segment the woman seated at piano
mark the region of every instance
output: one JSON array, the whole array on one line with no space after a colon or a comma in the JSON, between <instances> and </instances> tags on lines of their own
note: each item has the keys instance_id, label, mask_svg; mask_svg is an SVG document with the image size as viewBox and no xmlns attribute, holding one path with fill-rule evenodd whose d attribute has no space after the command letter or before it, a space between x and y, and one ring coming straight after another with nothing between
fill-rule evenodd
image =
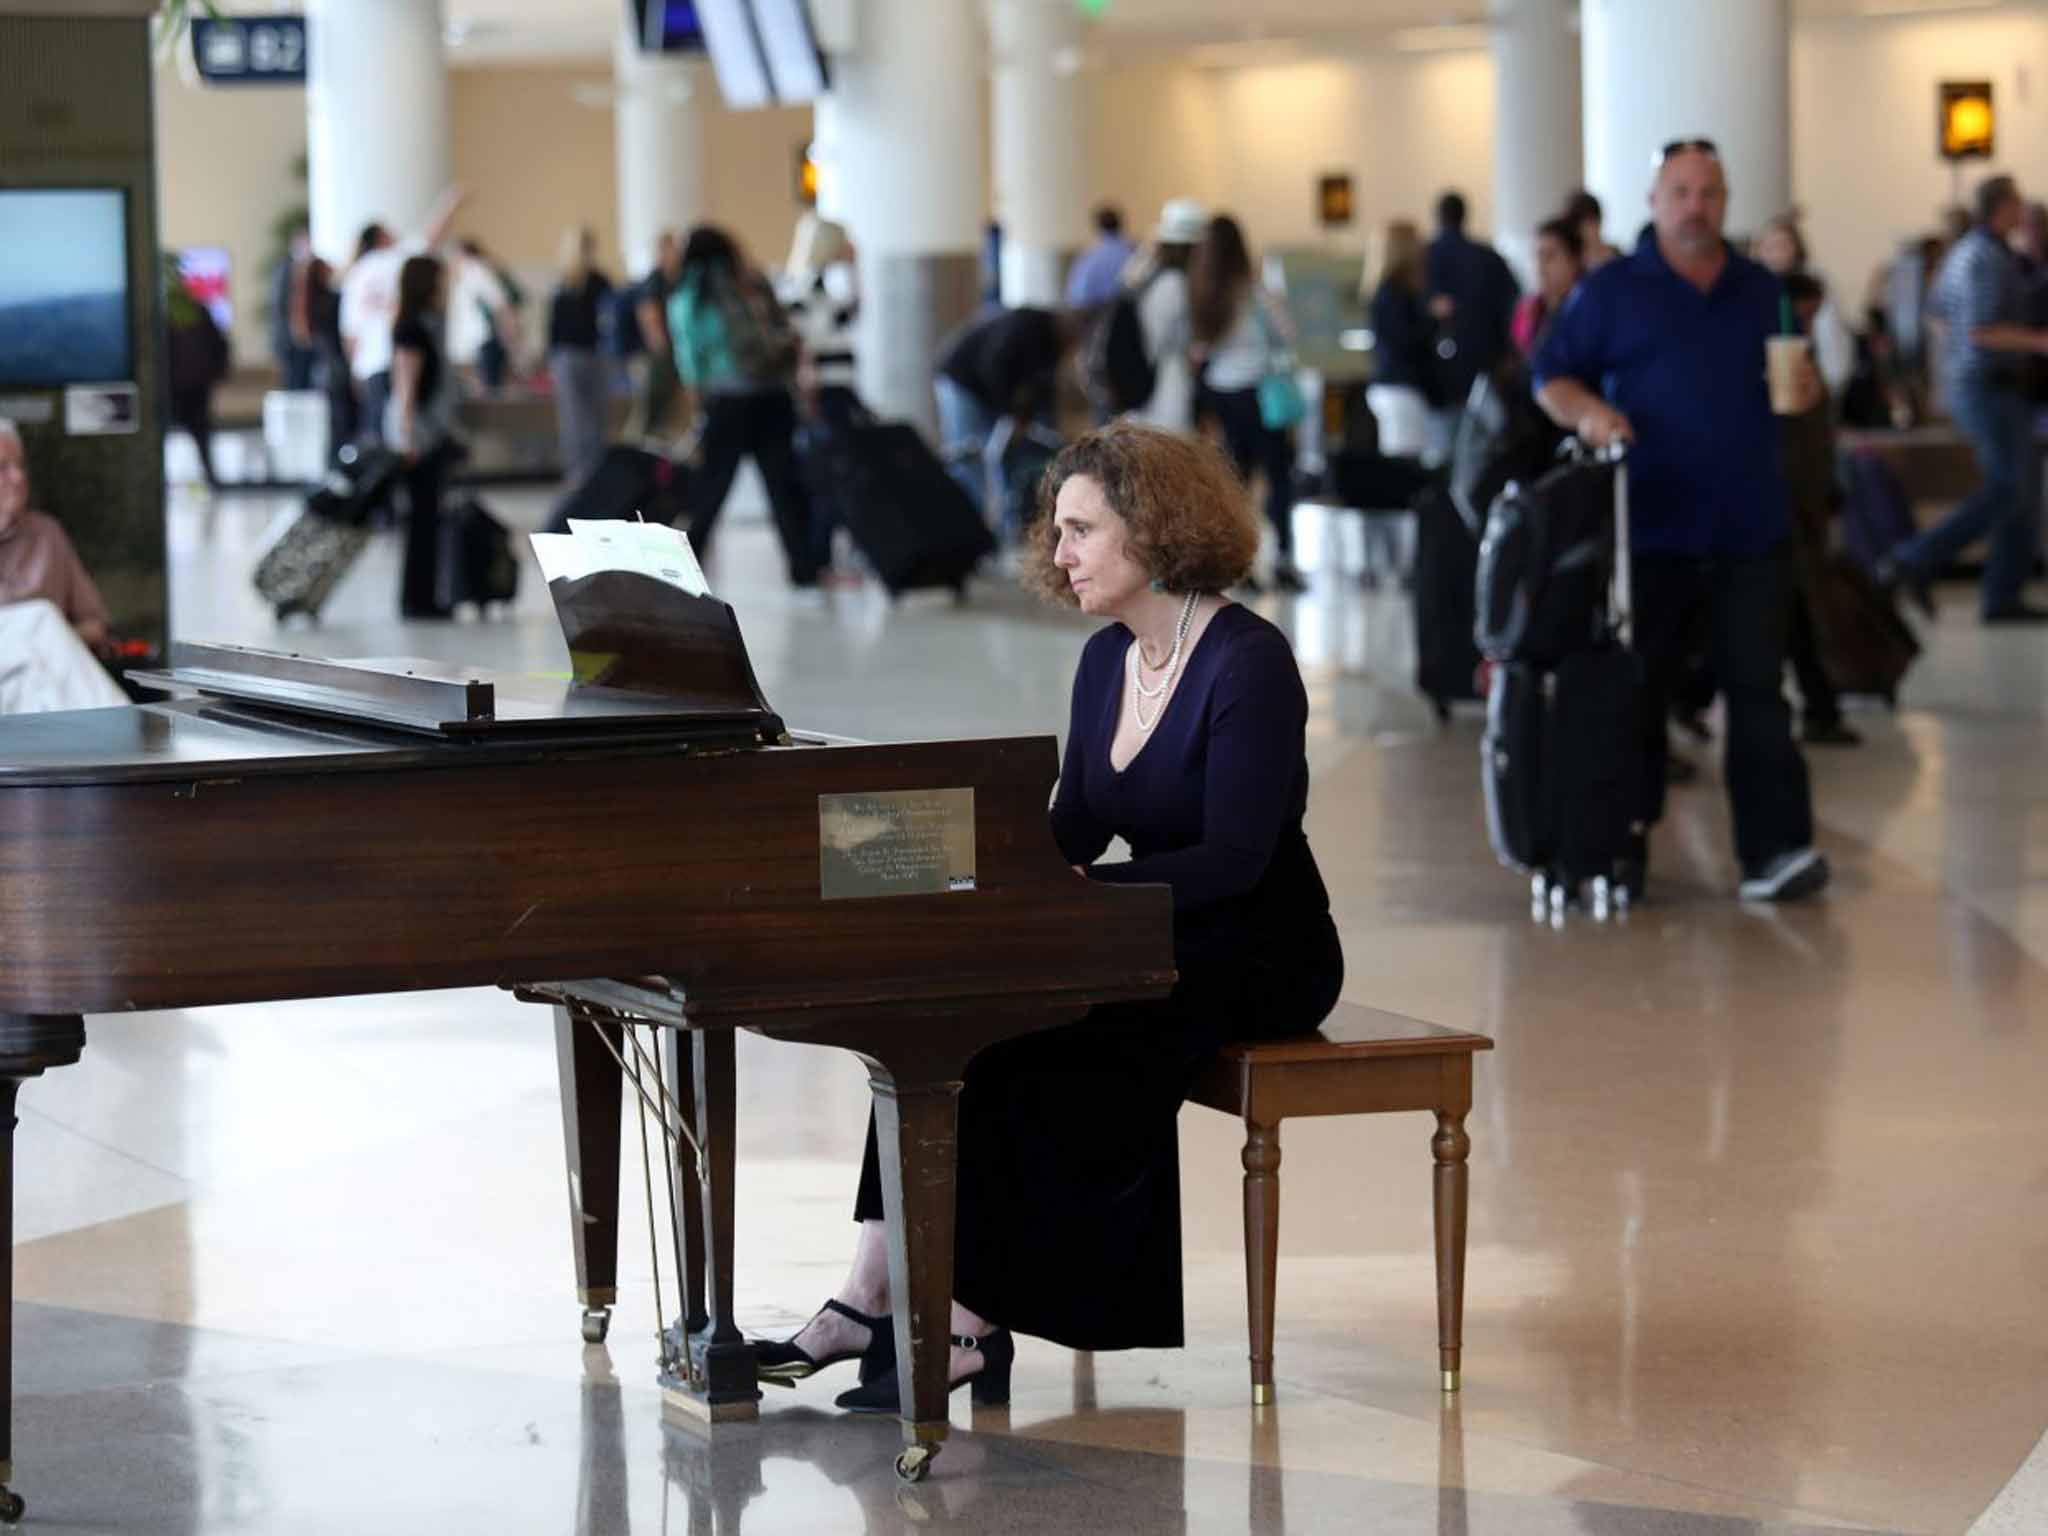
<instances>
[{"instance_id":1,"label":"woman seated at piano","mask_svg":"<svg viewBox=\"0 0 2048 1536\"><path fill-rule=\"evenodd\" d=\"M983 1403L1007 1403L1016 1331L1080 1350L1177 1347L1184 1343L1176 1117L1194 1073L1227 1039L1313 1030L1338 1000L1343 959L1324 884L1305 835L1307 694L1284 632L1225 595L1250 569L1259 539L1243 487L1225 458L1205 442L1120 420L1070 444L1045 474L1025 556L1025 581L1042 596L1108 622L1086 642L1074 682L1070 728L1050 822L1062 854L1088 879L1171 886L1178 983L1166 999L1097 1006L1075 1024L997 1044L968 1065L961 1099L951 1381ZM838 1292L794 1338L757 1344L761 1374L792 1382L839 1361L860 1360L862 1383L837 1399L848 1410L896 1413L898 1401L881 1185L872 1119L854 1215L860 1227L851 1270ZM1104 859L1118 837L1131 849L1127 863Z\"/></svg>"}]
</instances>

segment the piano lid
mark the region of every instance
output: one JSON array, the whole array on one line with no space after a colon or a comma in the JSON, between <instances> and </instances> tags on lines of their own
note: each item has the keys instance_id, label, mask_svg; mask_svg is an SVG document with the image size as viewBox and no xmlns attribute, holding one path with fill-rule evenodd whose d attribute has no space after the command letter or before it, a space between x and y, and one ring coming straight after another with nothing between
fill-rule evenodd
<instances>
[{"instance_id":1,"label":"piano lid","mask_svg":"<svg viewBox=\"0 0 2048 1536\"><path fill-rule=\"evenodd\" d=\"M630 688L578 680L499 674L463 665L407 658L334 660L235 646L178 643L166 670L133 674L137 682L181 694L199 694L290 717L321 719L451 741L652 735L745 745L780 740L785 732L756 686L729 610L719 605L730 627L698 626L718 655L707 665L637 673Z\"/></svg>"}]
</instances>

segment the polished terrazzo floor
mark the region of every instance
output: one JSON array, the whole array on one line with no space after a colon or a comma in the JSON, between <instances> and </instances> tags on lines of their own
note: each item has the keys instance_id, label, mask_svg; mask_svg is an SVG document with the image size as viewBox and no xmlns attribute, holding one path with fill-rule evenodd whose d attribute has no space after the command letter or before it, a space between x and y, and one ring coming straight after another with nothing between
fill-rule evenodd
<instances>
[{"instance_id":1,"label":"polished terrazzo floor","mask_svg":"<svg viewBox=\"0 0 2048 1536\"><path fill-rule=\"evenodd\" d=\"M607 1347L586 1350L576 1335L549 1019L495 993L467 992L91 1020L85 1060L24 1090L19 1136L16 1475L35 1527L74 1532L1356 1531L1482 1533L2048 1530L2048 1468L2027 1461L2048 1422L2048 844L2048 636L1980 632L1956 593L1896 716L1858 715L1865 748L1812 756L1823 842L1838 876L1825 902L1773 914L1739 907L1716 777L1679 793L1657 846L1655 900L1620 925L1531 926L1522 885L1492 864L1478 816L1476 717L1438 728L1408 686L1407 606L1343 577L1355 531L1303 515L1315 592L1263 607L1294 634L1313 702L1311 829L1347 944L1348 998L1495 1035L1478 1068L1464 1394L1436 1393L1426 1118L1287 1125L1276 1405L1254 1413L1245 1386L1236 1126L1196 1108L1183 1116L1189 1348L1085 1357L1025 1341L1008 1410L953 1409L957 1432L926 1485L901 1488L888 1469L896 1428L833 1415L829 1375L709 1442L660 1421L645 1224L627 1220L623 1300ZM793 722L873 738L1057 730L1084 626L988 585L969 607L846 592L813 609L788 600L765 527L736 519L713 577L738 608L765 690ZM850 1057L743 1039L739 1309L749 1328L793 1327L828 1290L843 1263L866 1083ZM531 585L508 620L427 628L395 622L396 539L384 536L339 592L326 626L282 641L324 655L431 654L532 669L563 665L543 592ZM286 508L257 498L177 499L171 522L176 629L183 637L281 643L245 577ZM491 495L513 522L538 523L542 497Z\"/></svg>"}]
</instances>

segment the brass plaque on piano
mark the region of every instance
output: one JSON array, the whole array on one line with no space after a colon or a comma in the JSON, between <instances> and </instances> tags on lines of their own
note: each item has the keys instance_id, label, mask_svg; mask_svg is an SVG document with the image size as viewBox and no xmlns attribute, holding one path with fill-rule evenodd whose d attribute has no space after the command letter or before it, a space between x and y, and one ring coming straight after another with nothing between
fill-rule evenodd
<instances>
[{"instance_id":1,"label":"brass plaque on piano","mask_svg":"<svg viewBox=\"0 0 2048 1536\"><path fill-rule=\"evenodd\" d=\"M827 900L973 891L976 883L974 792L972 788L819 795L821 896Z\"/></svg>"}]
</instances>

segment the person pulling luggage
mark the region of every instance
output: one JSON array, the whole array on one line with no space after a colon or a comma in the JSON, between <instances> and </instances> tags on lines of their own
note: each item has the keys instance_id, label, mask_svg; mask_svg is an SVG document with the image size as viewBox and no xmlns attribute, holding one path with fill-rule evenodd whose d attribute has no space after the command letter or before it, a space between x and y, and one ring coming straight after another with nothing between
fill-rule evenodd
<instances>
[{"instance_id":1,"label":"person pulling luggage","mask_svg":"<svg viewBox=\"0 0 2048 1536\"><path fill-rule=\"evenodd\" d=\"M1781 329L1785 290L1777 277L1733 250L1723 236L1728 190L1720 155L1710 140L1688 138L1662 149L1649 198L1652 222L1635 251L1589 274L1566 304L1533 362L1538 400L1552 419L1598 449L1622 439L1631 443L1633 636L1648 683L1641 743L1646 825L1661 816L1667 754L1664 723L1695 615L1705 616L1713 667L1727 703L1726 776L1744 901L1780 902L1812 896L1829 883L1829 863L1814 849L1810 785L1782 689L1792 579L1789 499L1781 466L1776 415L1811 410L1824 389L1810 358L1772 340ZM1766 387L1767 354L1780 359L1776 388Z\"/></svg>"}]
</instances>

